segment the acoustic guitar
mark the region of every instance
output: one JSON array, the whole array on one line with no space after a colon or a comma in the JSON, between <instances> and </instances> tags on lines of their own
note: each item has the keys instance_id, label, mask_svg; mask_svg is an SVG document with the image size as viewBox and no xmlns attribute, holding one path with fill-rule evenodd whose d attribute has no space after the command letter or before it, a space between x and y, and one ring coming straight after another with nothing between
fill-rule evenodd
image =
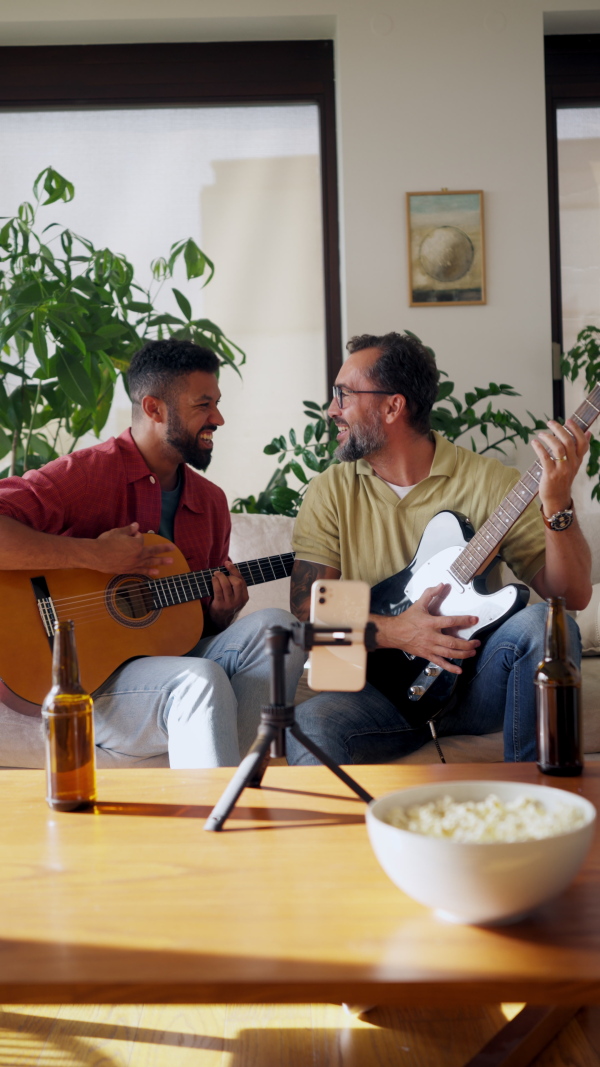
<instances>
[{"instance_id":1,"label":"acoustic guitar","mask_svg":"<svg viewBox=\"0 0 600 1067\"><path fill-rule=\"evenodd\" d=\"M202 634L204 618L200 600L212 595L212 576L215 570L227 571L224 567L191 572L183 555L175 546L169 546L173 561L157 579L134 573L111 576L85 569L48 570L44 575L34 571L0 571L0 676L8 688L27 701L41 705L51 683L52 643L55 620L74 619L82 685L92 694L114 671L129 659L141 656L184 655L196 645ZM294 555L290 552L235 564L249 587L290 576ZM164 538L154 534L145 534L147 544L166 543Z\"/></svg>"}]
</instances>

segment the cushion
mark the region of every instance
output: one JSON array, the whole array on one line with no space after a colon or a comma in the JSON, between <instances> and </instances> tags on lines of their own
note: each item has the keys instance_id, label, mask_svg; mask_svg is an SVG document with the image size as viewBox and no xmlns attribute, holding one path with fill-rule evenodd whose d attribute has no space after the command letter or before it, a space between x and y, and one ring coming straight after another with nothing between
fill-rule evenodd
<instances>
[{"instance_id":1,"label":"cushion","mask_svg":"<svg viewBox=\"0 0 600 1067\"><path fill-rule=\"evenodd\" d=\"M0 768L43 768L45 764L44 744L41 719L19 713L0 702ZM169 762L167 753L154 757L142 759L106 751L96 747L96 760L98 768L144 767L169 767Z\"/></svg>"},{"instance_id":2,"label":"cushion","mask_svg":"<svg viewBox=\"0 0 600 1067\"><path fill-rule=\"evenodd\" d=\"M600 584L593 585L593 591L590 603L584 610L577 613L576 619L581 632L583 652L584 656L596 655L600 654Z\"/></svg>"},{"instance_id":3,"label":"cushion","mask_svg":"<svg viewBox=\"0 0 600 1067\"><path fill-rule=\"evenodd\" d=\"M230 555L233 562L243 561L292 551L291 541L294 519L286 516L274 515L232 514L232 529L230 545ZM284 578L276 581L254 586L249 589L249 601L238 617L246 615L254 611L269 607L276 607L289 610L290 578Z\"/></svg>"}]
</instances>

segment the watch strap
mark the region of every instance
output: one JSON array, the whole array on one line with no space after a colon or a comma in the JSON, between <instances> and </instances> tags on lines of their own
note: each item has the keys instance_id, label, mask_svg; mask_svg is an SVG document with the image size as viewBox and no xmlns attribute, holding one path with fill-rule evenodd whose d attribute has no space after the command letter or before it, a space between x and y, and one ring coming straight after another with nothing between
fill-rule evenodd
<instances>
[{"instance_id":1,"label":"watch strap","mask_svg":"<svg viewBox=\"0 0 600 1067\"><path fill-rule=\"evenodd\" d=\"M570 527L574 520L574 516L573 501L571 500L568 508L554 513L550 518L546 518L542 506L541 513L543 521L546 527L556 532L560 532Z\"/></svg>"}]
</instances>

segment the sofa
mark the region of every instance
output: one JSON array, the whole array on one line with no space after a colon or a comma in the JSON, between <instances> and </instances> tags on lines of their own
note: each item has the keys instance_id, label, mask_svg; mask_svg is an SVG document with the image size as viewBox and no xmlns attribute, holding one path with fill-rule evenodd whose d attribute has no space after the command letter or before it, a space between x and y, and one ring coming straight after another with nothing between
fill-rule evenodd
<instances>
[{"instance_id":1,"label":"sofa","mask_svg":"<svg viewBox=\"0 0 600 1067\"><path fill-rule=\"evenodd\" d=\"M584 654L582 675L583 685L584 748L588 759L600 758L600 584L594 586L593 598L589 606L577 618L583 636ZM0 682L0 767L42 767L45 762L40 718L22 713L30 709L3 690ZM233 560L248 560L291 551L293 520L285 516L232 515L231 556ZM459 736L443 739L443 750L447 762L501 762L503 758L502 733L480 736ZM250 588L249 600L242 615L270 606L289 608L289 579L280 579ZM97 761L99 767L147 766L168 766L167 755L150 759L136 760L98 750ZM437 762L440 758L432 742L397 762L412 763ZM296 703L309 698L311 693L304 676L298 687Z\"/></svg>"}]
</instances>

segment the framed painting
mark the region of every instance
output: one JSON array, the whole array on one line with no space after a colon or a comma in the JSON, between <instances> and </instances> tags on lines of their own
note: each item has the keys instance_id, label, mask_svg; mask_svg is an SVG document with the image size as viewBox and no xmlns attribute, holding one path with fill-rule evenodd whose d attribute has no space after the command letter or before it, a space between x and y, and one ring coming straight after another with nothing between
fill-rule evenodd
<instances>
[{"instance_id":1,"label":"framed painting","mask_svg":"<svg viewBox=\"0 0 600 1067\"><path fill-rule=\"evenodd\" d=\"M441 192L407 193L407 216L409 267L409 304L413 307L485 305L483 191L455 191L442 190Z\"/></svg>"}]
</instances>

